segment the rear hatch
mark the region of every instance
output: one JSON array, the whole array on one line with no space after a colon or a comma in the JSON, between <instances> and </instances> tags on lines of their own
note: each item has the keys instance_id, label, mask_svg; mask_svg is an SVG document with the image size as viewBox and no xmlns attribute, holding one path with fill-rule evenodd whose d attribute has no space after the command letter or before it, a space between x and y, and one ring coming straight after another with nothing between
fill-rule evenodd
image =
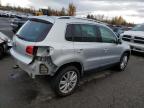
<instances>
[{"instance_id":1,"label":"rear hatch","mask_svg":"<svg viewBox=\"0 0 144 108\"><path fill-rule=\"evenodd\" d=\"M36 43L39 42L43 41L45 39L49 32L52 27L53 24L47 21L36 19L32 19L28 21L23 25L23 26L17 33L14 37L13 40L13 48L11 49L11 53L14 57L15 58L22 62L26 64L30 64L33 60L35 55L35 52L37 48Z\"/></svg>"}]
</instances>

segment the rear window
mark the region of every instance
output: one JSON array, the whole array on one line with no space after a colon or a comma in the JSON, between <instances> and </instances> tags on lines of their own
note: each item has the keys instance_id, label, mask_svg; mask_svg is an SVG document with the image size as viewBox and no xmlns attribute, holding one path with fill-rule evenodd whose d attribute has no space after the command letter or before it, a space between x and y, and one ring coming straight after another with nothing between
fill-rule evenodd
<instances>
[{"instance_id":1,"label":"rear window","mask_svg":"<svg viewBox=\"0 0 144 108\"><path fill-rule=\"evenodd\" d=\"M44 39L47 35L51 28L53 24L45 21L39 20L29 20L29 22L28 20L16 35L21 39L32 42L39 42L43 40L44 40Z\"/></svg>"}]
</instances>

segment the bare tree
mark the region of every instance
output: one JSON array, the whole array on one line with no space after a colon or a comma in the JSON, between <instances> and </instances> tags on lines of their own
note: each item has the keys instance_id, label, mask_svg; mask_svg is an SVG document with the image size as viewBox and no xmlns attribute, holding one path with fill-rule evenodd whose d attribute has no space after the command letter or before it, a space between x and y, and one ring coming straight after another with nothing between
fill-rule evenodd
<instances>
[{"instance_id":1,"label":"bare tree","mask_svg":"<svg viewBox=\"0 0 144 108\"><path fill-rule=\"evenodd\" d=\"M76 14L76 6L72 3L70 3L68 9L68 15L71 16L75 16Z\"/></svg>"},{"instance_id":2,"label":"bare tree","mask_svg":"<svg viewBox=\"0 0 144 108\"><path fill-rule=\"evenodd\" d=\"M61 16L65 16L66 15L65 8L63 7L60 12L60 14Z\"/></svg>"}]
</instances>

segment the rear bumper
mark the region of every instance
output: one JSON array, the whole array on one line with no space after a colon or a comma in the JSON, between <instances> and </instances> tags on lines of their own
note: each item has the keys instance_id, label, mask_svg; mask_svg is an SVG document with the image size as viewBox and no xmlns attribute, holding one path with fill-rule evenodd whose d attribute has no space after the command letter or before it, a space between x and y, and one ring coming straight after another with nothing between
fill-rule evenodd
<instances>
[{"instance_id":1,"label":"rear bumper","mask_svg":"<svg viewBox=\"0 0 144 108\"><path fill-rule=\"evenodd\" d=\"M134 51L140 52L144 52L144 45L130 42L124 41L122 42L125 43L129 45L130 45L131 50Z\"/></svg>"},{"instance_id":2,"label":"rear bumper","mask_svg":"<svg viewBox=\"0 0 144 108\"><path fill-rule=\"evenodd\" d=\"M40 75L46 75L53 76L55 72L55 70L56 68L51 67L47 64L43 62L37 61L33 62L32 64L28 64L28 65L23 63L19 61L17 61L17 63L21 69L28 73L30 77L35 78L35 76ZM46 73L41 73L40 70L40 66L41 64L45 65L48 69L48 72Z\"/></svg>"},{"instance_id":3,"label":"rear bumper","mask_svg":"<svg viewBox=\"0 0 144 108\"><path fill-rule=\"evenodd\" d=\"M39 73L39 67L40 65L38 63L36 64L37 63L29 64L28 65L23 63L23 62L17 60L17 62L16 60L17 64L20 68L21 69L27 73L28 73L30 77L35 78L36 75L43 75Z\"/></svg>"},{"instance_id":4,"label":"rear bumper","mask_svg":"<svg viewBox=\"0 0 144 108\"><path fill-rule=\"evenodd\" d=\"M14 50L14 48L11 48L10 50L10 54L17 60L23 63L28 65L29 64L32 62L32 58L28 57L25 57Z\"/></svg>"},{"instance_id":5,"label":"rear bumper","mask_svg":"<svg viewBox=\"0 0 144 108\"><path fill-rule=\"evenodd\" d=\"M36 76L34 75L38 75L38 69L36 68L40 67L34 63L32 64L30 64L30 59L24 57L15 51L14 50L12 47L10 50L10 53L15 60L16 60L17 64L17 66L18 64L20 68L26 72L33 78Z\"/></svg>"},{"instance_id":6,"label":"rear bumper","mask_svg":"<svg viewBox=\"0 0 144 108\"><path fill-rule=\"evenodd\" d=\"M51 66L48 62L48 61L43 62L43 61L34 60L30 63L22 62L26 60L22 60L22 55L19 54L19 56L12 48L10 51L11 55L15 58L13 59L16 59L17 65L19 65L20 68L26 72L33 78L35 78L36 75L48 75L53 76L55 74L56 66L55 65L51 63ZM48 70L48 72L46 73L42 73L40 72L40 68L41 64L46 66Z\"/></svg>"},{"instance_id":7,"label":"rear bumper","mask_svg":"<svg viewBox=\"0 0 144 108\"><path fill-rule=\"evenodd\" d=\"M17 60L18 61L16 61L18 66L27 73L28 73L30 77L35 78L36 72L36 68L33 68L37 66L32 65L30 66L23 63Z\"/></svg>"}]
</instances>

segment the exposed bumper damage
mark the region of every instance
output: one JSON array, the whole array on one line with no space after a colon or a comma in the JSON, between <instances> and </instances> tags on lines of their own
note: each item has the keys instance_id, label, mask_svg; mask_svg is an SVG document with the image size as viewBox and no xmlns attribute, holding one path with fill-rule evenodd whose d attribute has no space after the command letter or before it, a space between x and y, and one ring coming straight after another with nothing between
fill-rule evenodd
<instances>
[{"instance_id":1,"label":"exposed bumper damage","mask_svg":"<svg viewBox=\"0 0 144 108\"><path fill-rule=\"evenodd\" d=\"M35 78L36 75L46 75L53 76L55 74L57 67L52 61L51 57L50 56L42 57L36 56L30 64L25 64L19 61L17 61L17 63L21 69L28 73L32 78ZM46 71L43 69L41 69L41 66L45 66L46 69L47 67L47 71Z\"/></svg>"}]
</instances>

